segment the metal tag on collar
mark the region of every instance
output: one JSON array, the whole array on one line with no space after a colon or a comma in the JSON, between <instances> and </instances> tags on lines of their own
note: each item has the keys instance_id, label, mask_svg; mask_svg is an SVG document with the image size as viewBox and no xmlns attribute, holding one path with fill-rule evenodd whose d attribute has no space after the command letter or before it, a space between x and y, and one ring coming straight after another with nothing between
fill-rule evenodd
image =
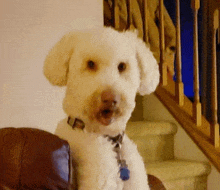
<instances>
[{"instance_id":1,"label":"metal tag on collar","mask_svg":"<svg viewBox=\"0 0 220 190\"><path fill-rule=\"evenodd\" d=\"M107 137L110 142L111 140L113 144L122 144L124 133L123 131L123 133L118 135L114 137L112 137L108 135L104 135L104 137Z\"/></svg>"},{"instance_id":2,"label":"metal tag on collar","mask_svg":"<svg viewBox=\"0 0 220 190\"><path fill-rule=\"evenodd\" d=\"M79 119L75 118L74 119L70 117L68 117L67 123L73 128L78 128L83 130L85 127L85 125L83 121Z\"/></svg>"}]
</instances>

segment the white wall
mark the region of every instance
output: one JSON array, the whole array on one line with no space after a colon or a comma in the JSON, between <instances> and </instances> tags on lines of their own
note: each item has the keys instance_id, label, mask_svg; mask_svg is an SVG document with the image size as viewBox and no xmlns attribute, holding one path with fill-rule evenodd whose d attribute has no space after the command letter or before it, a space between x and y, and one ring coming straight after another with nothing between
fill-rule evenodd
<instances>
[{"instance_id":1,"label":"white wall","mask_svg":"<svg viewBox=\"0 0 220 190\"><path fill-rule=\"evenodd\" d=\"M168 121L176 124L178 128L177 134L175 135L174 152L175 157L179 159L193 160L196 161L203 161L207 162L209 161L199 148L197 146L186 133L183 129L178 123L175 119L168 111L158 99L155 95L152 94L152 95L144 97L143 102L144 111L143 116L144 114L144 119L151 121ZM207 189L210 190L220 190L220 174L212 164L212 169L210 174L208 178L208 185Z\"/></svg>"},{"instance_id":2,"label":"white wall","mask_svg":"<svg viewBox=\"0 0 220 190\"><path fill-rule=\"evenodd\" d=\"M103 9L102 0L33 0L29 1L25 0L10 0L8 1L0 1L0 78L0 128L9 126L18 127L35 127L44 129L51 132L54 132L56 125L65 115L62 110L62 102L65 88L54 87L50 85L43 75L42 70L45 57L50 48L59 40L62 35L71 30L76 30L88 28L103 27Z\"/></svg>"}]
</instances>

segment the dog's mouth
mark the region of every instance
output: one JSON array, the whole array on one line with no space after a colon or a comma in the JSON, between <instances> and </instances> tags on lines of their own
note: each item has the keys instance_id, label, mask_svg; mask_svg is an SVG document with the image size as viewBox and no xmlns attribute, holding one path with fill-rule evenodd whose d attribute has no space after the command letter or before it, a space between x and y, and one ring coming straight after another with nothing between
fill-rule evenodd
<instances>
[{"instance_id":1,"label":"dog's mouth","mask_svg":"<svg viewBox=\"0 0 220 190\"><path fill-rule=\"evenodd\" d=\"M96 116L96 118L98 121L99 122L104 125L106 126L109 125L114 122L117 117L118 117L119 113L120 113L119 108L113 107L103 107L105 108L101 108L98 112Z\"/></svg>"}]
</instances>

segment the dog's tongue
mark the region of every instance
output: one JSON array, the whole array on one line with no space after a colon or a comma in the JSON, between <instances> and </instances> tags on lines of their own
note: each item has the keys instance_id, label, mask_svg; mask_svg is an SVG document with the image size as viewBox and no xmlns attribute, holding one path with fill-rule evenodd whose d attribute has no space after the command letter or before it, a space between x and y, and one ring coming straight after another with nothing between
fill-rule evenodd
<instances>
[{"instance_id":1,"label":"dog's tongue","mask_svg":"<svg viewBox=\"0 0 220 190\"><path fill-rule=\"evenodd\" d=\"M103 109L102 111L101 109L97 115L97 119L100 123L104 125L108 125L111 124L114 118L113 115L114 111L110 109Z\"/></svg>"}]
</instances>

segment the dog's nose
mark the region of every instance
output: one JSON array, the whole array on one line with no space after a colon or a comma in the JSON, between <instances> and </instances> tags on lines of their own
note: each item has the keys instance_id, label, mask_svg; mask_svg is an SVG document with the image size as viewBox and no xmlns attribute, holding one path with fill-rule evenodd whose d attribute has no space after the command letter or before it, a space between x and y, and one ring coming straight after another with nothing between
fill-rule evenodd
<instances>
[{"instance_id":1,"label":"dog's nose","mask_svg":"<svg viewBox=\"0 0 220 190\"><path fill-rule=\"evenodd\" d=\"M104 91L103 91L101 95L101 99L102 103L106 104L107 105L115 106L120 103L120 99L121 99L120 95L111 90L106 90Z\"/></svg>"}]
</instances>

